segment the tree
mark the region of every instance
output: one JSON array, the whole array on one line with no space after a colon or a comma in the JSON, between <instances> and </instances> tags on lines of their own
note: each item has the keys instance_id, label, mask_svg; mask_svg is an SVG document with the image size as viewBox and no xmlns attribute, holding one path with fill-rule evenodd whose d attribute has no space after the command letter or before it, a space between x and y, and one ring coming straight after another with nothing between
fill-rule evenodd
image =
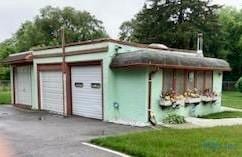
<instances>
[{"instance_id":1,"label":"tree","mask_svg":"<svg viewBox=\"0 0 242 157\"><path fill-rule=\"evenodd\" d=\"M220 53L223 48L223 39L221 39L222 35L221 26L218 21L218 15L217 13L220 6L216 5L212 5L209 0L204 1L204 0L161 0L148 0L148 3L144 5L143 9L130 21L127 21L122 24L120 28L121 29L120 38L125 40L139 42L148 44L151 43L161 43L165 44L170 47L180 48L185 49L196 49L196 34L199 32L203 32L205 40L204 49L206 55L216 57L220 56Z\"/></svg>"},{"instance_id":2,"label":"tree","mask_svg":"<svg viewBox=\"0 0 242 157\"><path fill-rule=\"evenodd\" d=\"M41 9L40 13L41 14L36 17L35 21L35 25L38 30L42 33L42 37L40 34L40 38L42 39L41 43L44 45L53 45L60 44L61 41L59 37L59 29L62 27L66 28L65 29L65 33L66 41L67 43L71 42L88 40L100 38L104 37L108 37L102 26L102 22L98 20L93 16L89 13L85 11L78 11L73 8L69 7L66 7L62 10L58 8L54 8L50 6L46 6L48 7Z\"/></svg>"},{"instance_id":3,"label":"tree","mask_svg":"<svg viewBox=\"0 0 242 157\"><path fill-rule=\"evenodd\" d=\"M4 59L5 58L10 54L16 52L16 47L15 45L16 41L15 37L10 38L12 39L8 39L4 41L1 43L0 44L0 60Z\"/></svg>"},{"instance_id":4,"label":"tree","mask_svg":"<svg viewBox=\"0 0 242 157\"><path fill-rule=\"evenodd\" d=\"M130 41L134 41L136 39L134 38L135 39L132 38L133 30L134 25L135 21L126 21L125 23L124 21L120 27L121 32L120 33L120 40Z\"/></svg>"},{"instance_id":5,"label":"tree","mask_svg":"<svg viewBox=\"0 0 242 157\"><path fill-rule=\"evenodd\" d=\"M240 77L242 76L242 22L241 24L242 18L242 10L238 10L234 8L228 7L227 8L223 8L219 13L219 22L220 22L222 26L222 30L224 33L224 49L223 51L227 53L226 58L230 64L232 68L232 72L225 75L225 79L228 80L236 80Z\"/></svg>"},{"instance_id":6,"label":"tree","mask_svg":"<svg viewBox=\"0 0 242 157\"><path fill-rule=\"evenodd\" d=\"M66 43L79 41L90 40L100 38L107 37L106 31L104 29L101 21L96 19L93 15L85 11L79 11L74 9L70 7L66 7L62 9L48 6L40 10L40 14L35 17L33 21L28 21L24 22L14 35L9 39L5 40L4 42L0 43L0 60L6 58L9 54L14 53L20 52L27 51L34 47L39 47L56 45L61 44L61 40L59 30L63 26L65 29ZM7 79L9 71L4 67L0 65L0 78L3 77Z\"/></svg>"},{"instance_id":7,"label":"tree","mask_svg":"<svg viewBox=\"0 0 242 157\"><path fill-rule=\"evenodd\" d=\"M15 39L13 38L9 39L4 41L5 42L0 43L0 61L5 58L11 53L16 52L15 45ZM1 65L0 63L0 80L7 80L11 79L9 77L9 68L5 65Z\"/></svg>"},{"instance_id":8,"label":"tree","mask_svg":"<svg viewBox=\"0 0 242 157\"><path fill-rule=\"evenodd\" d=\"M107 37L107 35L102 25L102 22L98 20L93 16L89 13L85 11L78 11L73 8L69 7L65 7L64 9L56 8L50 7L52 6L48 6L40 10L40 15L36 16L34 22L26 21L16 33L16 43L17 51L24 51L28 50L32 47L38 47L45 46L56 45L61 43L59 32L60 27L65 27L65 35L67 43L72 42L78 41L89 40L98 38Z\"/></svg>"},{"instance_id":9,"label":"tree","mask_svg":"<svg viewBox=\"0 0 242 157\"><path fill-rule=\"evenodd\" d=\"M36 24L30 21L26 21L26 22L22 24L19 30L15 33L16 38L16 42L15 44L17 53L18 52L27 51L31 48L35 46L50 45L52 45L51 40L48 42L50 42L49 44L43 43L43 41L45 38L44 33L37 28ZM52 40L54 40L53 38Z\"/></svg>"},{"instance_id":10,"label":"tree","mask_svg":"<svg viewBox=\"0 0 242 157\"><path fill-rule=\"evenodd\" d=\"M241 92L242 94L242 77L236 82L235 86L237 90L238 88L239 92Z\"/></svg>"}]
</instances>

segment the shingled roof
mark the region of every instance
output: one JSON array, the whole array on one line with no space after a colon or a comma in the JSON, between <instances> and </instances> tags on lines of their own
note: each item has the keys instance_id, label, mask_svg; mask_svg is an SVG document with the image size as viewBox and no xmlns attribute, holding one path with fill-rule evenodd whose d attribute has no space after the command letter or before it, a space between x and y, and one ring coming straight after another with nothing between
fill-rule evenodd
<instances>
[{"instance_id":1,"label":"shingled roof","mask_svg":"<svg viewBox=\"0 0 242 157\"><path fill-rule=\"evenodd\" d=\"M166 68L185 69L208 70L213 70L230 71L231 69L229 64L225 60L213 58L204 57L191 55L187 55L165 51L156 51L145 49L143 50L139 50L131 52L124 53L120 53L113 57L110 67L112 68L133 67L147 67L154 66L162 68Z\"/></svg>"}]
</instances>

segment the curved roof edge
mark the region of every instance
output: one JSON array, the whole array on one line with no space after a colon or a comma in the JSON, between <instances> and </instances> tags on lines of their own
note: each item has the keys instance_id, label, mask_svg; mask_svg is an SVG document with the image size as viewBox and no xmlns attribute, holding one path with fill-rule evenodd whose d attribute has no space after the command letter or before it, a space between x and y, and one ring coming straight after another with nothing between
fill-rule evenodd
<instances>
[{"instance_id":1,"label":"curved roof edge","mask_svg":"<svg viewBox=\"0 0 242 157\"><path fill-rule=\"evenodd\" d=\"M134 67L157 67L164 68L185 69L206 70L216 70L227 71L231 71L231 69L229 63L224 60L220 59L204 57L194 56L193 56L171 53L163 51L140 50L139 50L135 51L126 53L121 53L114 56L110 65L111 68L115 68Z\"/></svg>"}]
</instances>

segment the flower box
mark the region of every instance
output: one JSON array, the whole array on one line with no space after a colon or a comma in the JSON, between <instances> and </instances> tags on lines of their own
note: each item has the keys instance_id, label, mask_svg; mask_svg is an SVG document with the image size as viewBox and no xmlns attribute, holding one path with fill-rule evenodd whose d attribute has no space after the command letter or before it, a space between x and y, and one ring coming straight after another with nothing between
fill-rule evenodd
<instances>
[{"instance_id":1,"label":"flower box","mask_svg":"<svg viewBox=\"0 0 242 157\"><path fill-rule=\"evenodd\" d=\"M172 102L171 101L167 101L163 99L161 99L160 102L160 106L169 107L167 106L172 106Z\"/></svg>"},{"instance_id":2,"label":"flower box","mask_svg":"<svg viewBox=\"0 0 242 157\"><path fill-rule=\"evenodd\" d=\"M202 96L202 98L201 96L202 102L207 103L214 101L213 100L213 98L211 97L206 96Z\"/></svg>"},{"instance_id":3,"label":"flower box","mask_svg":"<svg viewBox=\"0 0 242 157\"><path fill-rule=\"evenodd\" d=\"M189 98L191 97L185 99L185 101L186 104L199 104L201 102L201 98L200 97L198 98Z\"/></svg>"},{"instance_id":4,"label":"flower box","mask_svg":"<svg viewBox=\"0 0 242 157\"><path fill-rule=\"evenodd\" d=\"M218 100L218 96L214 96L213 98L212 96L212 101L216 102Z\"/></svg>"},{"instance_id":5,"label":"flower box","mask_svg":"<svg viewBox=\"0 0 242 157\"><path fill-rule=\"evenodd\" d=\"M180 105L184 105L185 103L185 99L180 99L182 100L178 100L177 99L176 104Z\"/></svg>"}]
</instances>

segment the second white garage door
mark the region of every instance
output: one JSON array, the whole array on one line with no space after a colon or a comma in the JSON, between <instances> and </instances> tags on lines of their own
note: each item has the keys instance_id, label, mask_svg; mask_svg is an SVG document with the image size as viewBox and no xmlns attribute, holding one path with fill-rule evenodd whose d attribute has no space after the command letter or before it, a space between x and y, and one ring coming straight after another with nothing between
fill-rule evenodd
<instances>
[{"instance_id":1,"label":"second white garage door","mask_svg":"<svg viewBox=\"0 0 242 157\"><path fill-rule=\"evenodd\" d=\"M71 68L72 88L72 113L75 115L92 118L98 119L102 119L102 83L101 66L75 66Z\"/></svg>"},{"instance_id":2,"label":"second white garage door","mask_svg":"<svg viewBox=\"0 0 242 157\"><path fill-rule=\"evenodd\" d=\"M40 72L40 79L41 105L41 109L49 111L60 114L63 114L63 92L62 73L59 71L42 71L44 72Z\"/></svg>"}]
</instances>

